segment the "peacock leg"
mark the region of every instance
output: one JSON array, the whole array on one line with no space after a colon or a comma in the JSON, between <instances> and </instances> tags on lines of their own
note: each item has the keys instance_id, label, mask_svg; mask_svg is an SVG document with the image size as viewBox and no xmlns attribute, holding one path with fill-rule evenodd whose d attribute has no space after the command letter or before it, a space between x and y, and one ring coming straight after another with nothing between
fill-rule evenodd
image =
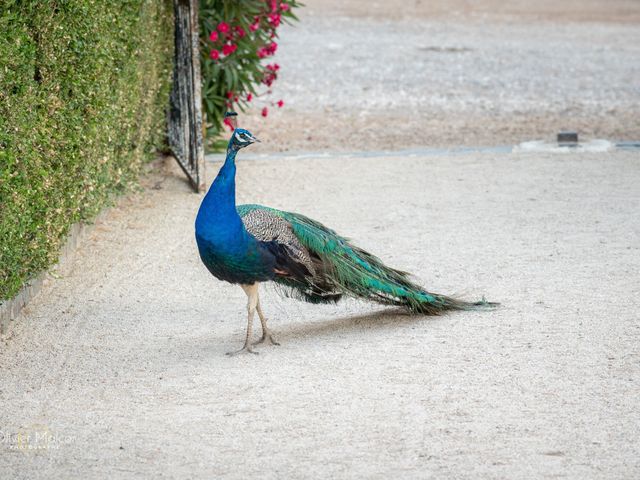
<instances>
[{"instance_id":1,"label":"peacock leg","mask_svg":"<svg viewBox=\"0 0 640 480\"><path fill-rule=\"evenodd\" d=\"M256 309L261 322L262 328L262 335L261 339L253 343L253 345L257 345L268 341L273 345L280 345L275 339L273 333L269 330L267 326L266 319L262 311L259 298L259 294Z\"/></svg>"},{"instance_id":2,"label":"peacock leg","mask_svg":"<svg viewBox=\"0 0 640 480\"><path fill-rule=\"evenodd\" d=\"M252 332L253 317L258 304L258 282L251 285L241 285L241 286L247 295L248 299L247 309L248 311L248 322L245 341L243 348L234 352L228 352L227 355L232 356L244 352L257 354L258 352L253 351L250 341Z\"/></svg>"}]
</instances>

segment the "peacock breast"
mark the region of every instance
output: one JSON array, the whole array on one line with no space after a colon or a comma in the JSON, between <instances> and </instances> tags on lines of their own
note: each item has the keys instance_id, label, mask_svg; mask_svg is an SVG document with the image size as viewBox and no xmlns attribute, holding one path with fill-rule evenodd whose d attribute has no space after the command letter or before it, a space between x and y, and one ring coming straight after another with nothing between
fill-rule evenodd
<instances>
[{"instance_id":1,"label":"peacock breast","mask_svg":"<svg viewBox=\"0 0 640 480\"><path fill-rule=\"evenodd\" d=\"M260 281L271 280L274 275L273 262L262 252L257 243L250 238L226 242L215 242L196 234L196 239L201 260L212 275L221 280L233 283L251 284Z\"/></svg>"}]
</instances>

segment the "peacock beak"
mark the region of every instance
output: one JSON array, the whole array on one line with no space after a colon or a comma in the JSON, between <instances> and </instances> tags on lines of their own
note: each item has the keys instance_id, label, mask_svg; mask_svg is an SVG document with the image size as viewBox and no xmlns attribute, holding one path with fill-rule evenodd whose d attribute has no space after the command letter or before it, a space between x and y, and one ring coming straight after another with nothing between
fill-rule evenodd
<instances>
[{"instance_id":1,"label":"peacock beak","mask_svg":"<svg viewBox=\"0 0 640 480\"><path fill-rule=\"evenodd\" d=\"M257 137L253 136L252 135L251 140L252 142L256 142L261 143L261 142Z\"/></svg>"}]
</instances>

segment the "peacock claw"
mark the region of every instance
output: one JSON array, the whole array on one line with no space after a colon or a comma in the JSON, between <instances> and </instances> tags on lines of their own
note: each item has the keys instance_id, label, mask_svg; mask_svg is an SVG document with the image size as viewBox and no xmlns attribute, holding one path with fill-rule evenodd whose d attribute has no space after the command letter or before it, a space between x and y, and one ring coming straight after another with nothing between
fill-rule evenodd
<instances>
[{"instance_id":1,"label":"peacock claw","mask_svg":"<svg viewBox=\"0 0 640 480\"><path fill-rule=\"evenodd\" d=\"M259 354L259 352L253 350L250 345L245 345L242 349L235 351L231 352L227 352L226 355L230 356L234 356L243 353Z\"/></svg>"},{"instance_id":2,"label":"peacock claw","mask_svg":"<svg viewBox=\"0 0 640 480\"><path fill-rule=\"evenodd\" d=\"M261 339L253 343L254 346L264 343L268 342L272 345L278 346L281 344L280 343L276 341L274 336L270 333L267 333L262 335Z\"/></svg>"}]
</instances>

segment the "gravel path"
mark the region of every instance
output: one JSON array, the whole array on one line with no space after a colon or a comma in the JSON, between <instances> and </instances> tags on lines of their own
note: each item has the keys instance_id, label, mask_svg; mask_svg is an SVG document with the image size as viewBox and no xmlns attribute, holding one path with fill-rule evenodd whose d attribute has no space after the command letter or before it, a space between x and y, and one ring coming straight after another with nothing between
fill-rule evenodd
<instances>
[{"instance_id":1,"label":"gravel path","mask_svg":"<svg viewBox=\"0 0 640 480\"><path fill-rule=\"evenodd\" d=\"M391 478L637 478L640 473L639 341L640 279L640 174L637 152L588 154L527 153L416 157L290 159L239 160L239 199L297 210L325 222L398 267L412 271L432 290L502 301L504 307L492 313L467 312L434 319L408 317L395 311L355 302L320 307L281 299L266 289L262 303L283 346L261 348L259 356L226 357L223 352L239 347L243 339L245 297L240 289L212 279L197 258L192 225L201 196L192 194L179 175L149 177L145 191L129 197L111 210L79 251L69 270L48 281L43 291L12 326L0 349L0 472L2 478Z\"/></svg>"},{"instance_id":2,"label":"gravel path","mask_svg":"<svg viewBox=\"0 0 640 480\"><path fill-rule=\"evenodd\" d=\"M528 140L549 139L562 129L577 130L583 137L628 140L640 140L640 3L624 1L604 2L559 3L544 0L523 15L525 2L513 2L512 8L497 8L492 1L474 2L474 8L460 6L468 2L362 2L310 1L297 27L284 28L276 60L283 66L273 97L286 100L284 110L273 109L266 121L256 113L240 121L269 140L271 150L356 150L397 149L419 146L516 144ZM623 24L611 22L625 16L628 22ZM567 18L590 20L567 22Z\"/></svg>"}]
</instances>

